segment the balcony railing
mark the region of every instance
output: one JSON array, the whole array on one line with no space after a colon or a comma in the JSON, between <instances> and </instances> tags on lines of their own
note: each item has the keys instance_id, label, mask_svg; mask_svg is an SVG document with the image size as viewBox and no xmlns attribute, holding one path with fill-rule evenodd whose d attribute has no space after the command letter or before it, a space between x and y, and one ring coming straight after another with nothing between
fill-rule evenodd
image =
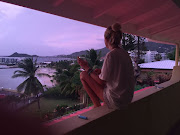
<instances>
[{"instance_id":1,"label":"balcony railing","mask_svg":"<svg viewBox=\"0 0 180 135\"><path fill-rule=\"evenodd\" d=\"M165 88L161 89L158 89L154 87L148 89L148 90L140 92L135 94L132 102L127 109L123 110L112 110L107 108L107 106L103 106L98 108L93 109L81 115L88 117L88 120L84 120L80 119L76 116L60 122L47 127L53 132L58 135L65 134L76 134L80 135L89 134L115 134L128 135L132 134L145 135L163 135L167 133L180 118L180 110L179 106L180 100L179 95L180 97L180 82L176 82L171 80L160 85Z\"/></svg>"}]
</instances>

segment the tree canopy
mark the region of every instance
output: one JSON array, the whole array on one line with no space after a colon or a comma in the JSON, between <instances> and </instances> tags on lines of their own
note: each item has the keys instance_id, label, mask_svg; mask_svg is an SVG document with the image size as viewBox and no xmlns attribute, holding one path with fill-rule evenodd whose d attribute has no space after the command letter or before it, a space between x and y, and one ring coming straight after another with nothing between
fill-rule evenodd
<instances>
[{"instance_id":1,"label":"tree canopy","mask_svg":"<svg viewBox=\"0 0 180 135\"><path fill-rule=\"evenodd\" d=\"M161 54L159 53L155 55L154 58L156 61L160 61L162 58Z\"/></svg>"},{"instance_id":2,"label":"tree canopy","mask_svg":"<svg viewBox=\"0 0 180 135\"><path fill-rule=\"evenodd\" d=\"M103 62L100 61L101 55L101 50L98 54L96 50L92 49L89 50L87 50L87 52L86 56L85 56L87 61L88 61L90 67L94 69L97 68L101 68L101 67L103 63Z\"/></svg>"},{"instance_id":3,"label":"tree canopy","mask_svg":"<svg viewBox=\"0 0 180 135\"><path fill-rule=\"evenodd\" d=\"M175 60L175 58L176 50L175 50L170 53L168 53L167 57L171 60ZM180 55L180 49L179 51L179 57Z\"/></svg>"},{"instance_id":4,"label":"tree canopy","mask_svg":"<svg viewBox=\"0 0 180 135\"><path fill-rule=\"evenodd\" d=\"M71 63L67 61L60 61L56 63L55 63L54 67L56 67L56 72L54 78L57 82L57 84L55 87L59 88L58 89L59 96L65 95L66 96L71 96L71 98L77 98L79 92L82 88L82 84L80 78L80 68L79 64L75 61L76 62L71 62ZM88 61L90 67L95 68L101 68L101 67L103 63L101 60L100 62L101 52L97 53L94 49L91 49L86 51L87 52L86 55L82 56L83 57ZM56 95L58 95L57 93Z\"/></svg>"},{"instance_id":5,"label":"tree canopy","mask_svg":"<svg viewBox=\"0 0 180 135\"><path fill-rule=\"evenodd\" d=\"M22 92L23 91L27 96L31 96L31 94L36 95L37 95L38 98L38 95L41 91L41 93L44 92L43 86L42 85L36 76L36 72L39 67L36 65L36 61L38 60L33 61L33 58L27 58L23 60L18 64L19 69L20 67L21 69L22 70L17 70L15 71L13 76L11 77L14 78L21 77L26 78L26 80L20 84L17 88L18 92ZM40 110L39 98L38 101L38 106ZM38 74L41 76L43 75L47 75L48 76L47 74Z\"/></svg>"},{"instance_id":6,"label":"tree canopy","mask_svg":"<svg viewBox=\"0 0 180 135\"><path fill-rule=\"evenodd\" d=\"M23 60L18 64L19 69L20 67L21 69L22 70L17 70L15 71L13 76L11 77L14 78L21 77L26 78L26 80L20 84L17 88L17 89L19 92L24 91L25 94L28 95L32 95L30 94L36 95L40 92L43 92L44 90L42 85L37 78L35 74L38 68L36 64L36 59L33 63L33 59L31 58L27 58Z\"/></svg>"}]
</instances>

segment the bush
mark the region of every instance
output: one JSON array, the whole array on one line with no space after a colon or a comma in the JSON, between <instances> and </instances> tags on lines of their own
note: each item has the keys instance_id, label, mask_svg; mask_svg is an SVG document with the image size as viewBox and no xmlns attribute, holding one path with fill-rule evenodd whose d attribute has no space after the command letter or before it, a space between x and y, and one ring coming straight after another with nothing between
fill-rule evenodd
<instances>
[{"instance_id":1,"label":"bush","mask_svg":"<svg viewBox=\"0 0 180 135\"><path fill-rule=\"evenodd\" d=\"M51 87L53 88L46 89L48 90L44 92L44 97L47 98L62 98L65 96L61 94L60 89L61 88L55 87Z\"/></svg>"},{"instance_id":2,"label":"bush","mask_svg":"<svg viewBox=\"0 0 180 135\"><path fill-rule=\"evenodd\" d=\"M135 91L142 89L149 86L150 85L144 84L143 86L139 85L136 85L135 87Z\"/></svg>"},{"instance_id":3,"label":"bush","mask_svg":"<svg viewBox=\"0 0 180 135\"><path fill-rule=\"evenodd\" d=\"M75 111L80 110L80 105L73 105L72 107L72 111L73 110Z\"/></svg>"},{"instance_id":4,"label":"bush","mask_svg":"<svg viewBox=\"0 0 180 135\"><path fill-rule=\"evenodd\" d=\"M159 83L162 83L170 80L171 78L171 74L167 74L163 73L162 74L158 74L157 77L157 78L159 81Z\"/></svg>"},{"instance_id":5,"label":"bush","mask_svg":"<svg viewBox=\"0 0 180 135\"><path fill-rule=\"evenodd\" d=\"M57 105L57 106L54 111L55 112L40 113L43 115L43 119L46 120L50 120L56 118L60 116L64 116L62 115L73 113L75 111L77 111L83 108L82 107L80 104L76 104L78 105L74 105L70 107L67 106L69 105L59 105L61 106Z\"/></svg>"},{"instance_id":6,"label":"bush","mask_svg":"<svg viewBox=\"0 0 180 135\"><path fill-rule=\"evenodd\" d=\"M145 84L147 84L149 86L153 86L157 83L160 84L158 83L162 83L170 80L172 73L165 73L157 72L149 71L151 72L147 72L141 73L141 74L137 81L137 84L143 86ZM156 81L158 82L155 82Z\"/></svg>"},{"instance_id":7,"label":"bush","mask_svg":"<svg viewBox=\"0 0 180 135\"><path fill-rule=\"evenodd\" d=\"M78 99L79 95L77 95L77 93L70 94L62 93L60 86L57 85L57 86L50 88L47 89L47 91L45 91L43 96L46 98L50 98L61 99L67 99L68 98L74 100Z\"/></svg>"},{"instance_id":8,"label":"bush","mask_svg":"<svg viewBox=\"0 0 180 135\"><path fill-rule=\"evenodd\" d=\"M60 115L61 116L65 114L66 110L66 108L69 106L65 105L60 105L62 106L57 105L57 107L55 109L57 113L57 115Z\"/></svg>"}]
</instances>

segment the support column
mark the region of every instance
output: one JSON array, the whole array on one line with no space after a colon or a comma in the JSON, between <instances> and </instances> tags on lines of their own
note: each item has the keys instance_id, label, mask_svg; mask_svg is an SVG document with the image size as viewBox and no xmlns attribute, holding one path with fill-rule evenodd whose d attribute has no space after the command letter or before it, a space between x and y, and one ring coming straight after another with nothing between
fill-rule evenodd
<instances>
[{"instance_id":1,"label":"support column","mask_svg":"<svg viewBox=\"0 0 180 135\"><path fill-rule=\"evenodd\" d=\"M179 58L179 43L178 45L177 43L176 48L175 61L175 66L178 66Z\"/></svg>"},{"instance_id":2,"label":"support column","mask_svg":"<svg viewBox=\"0 0 180 135\"><path fill-rule=\"evenodd\" d=\"M180 44L179 42L176 46L176 50L175 59L175 65L173 69L172 74L171 81L175 83L176 82L180 81L180 66L178 65L179 59L179 50Z\"/></svg>"}]
</instances>

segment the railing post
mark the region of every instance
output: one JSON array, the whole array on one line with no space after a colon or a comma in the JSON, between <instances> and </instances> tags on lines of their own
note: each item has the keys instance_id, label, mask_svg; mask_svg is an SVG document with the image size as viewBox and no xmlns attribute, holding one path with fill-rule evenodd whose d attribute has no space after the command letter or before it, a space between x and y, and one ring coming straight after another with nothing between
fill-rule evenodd
<instances>
[{"instance_id":1,"label":"railing post","mask_svg":"<svg viewBox=\"0 0 180 135\"><path fill-rule=\"evenodd\" d=\"M178 66L179 58L179 44L176 45L176 49L175 62L175 66Z\"/></svg>"}]
</instances>

